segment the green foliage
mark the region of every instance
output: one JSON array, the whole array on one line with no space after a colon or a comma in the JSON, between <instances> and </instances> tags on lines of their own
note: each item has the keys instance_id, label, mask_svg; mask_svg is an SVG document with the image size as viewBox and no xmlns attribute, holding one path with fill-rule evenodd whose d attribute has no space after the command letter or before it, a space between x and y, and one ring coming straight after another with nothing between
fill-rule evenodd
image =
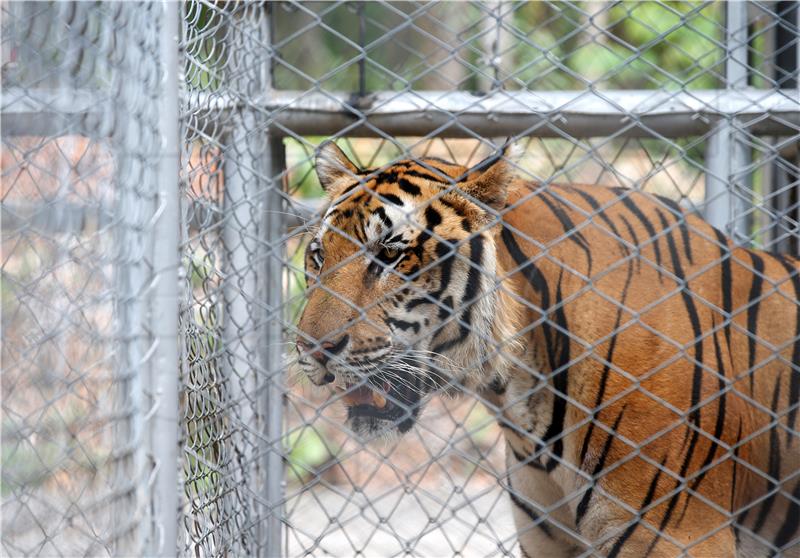
<instances>
[{"instance_id":1,"label":"green foliage","mask_svg":"<svg viewBox=\"0 0 800 558\"><path fill-rule=\"evenodd\" d=\"M485 89L492 72L490 61L494 34L486 31L493 24L477 5L453 2L439 3L422 10L412 2L373 3L369 2L305 2L300 5L276 3L271 11L273 43L281 62L273 66L273 80L278 89L302 91L317 87L330 91L363 92L386 90L460 89L469 91ZM504 4L505 39L503 44L504 86L509 89L527 88L536 90L581 89L591 80L597 88L715 88L725 58L717 42L723 38L723 4L698 2L649 2L627 1L605 5L587 2L522 2ZM223 50L225 26L220 25L221 10L235 10L235 4L187 4L185 10L191 56L186 69L186 82L191 88L216 90L223 86L222 70L232 53Z\"/></svg>"},{"instance_id":2,"label":"green foliage","mask_svg":"<svg viewBox=\"0 0 800 558\"><path fill-rule=\"evenodd\" d=\"M222 78L221 74L225 61L224 42L216 37L218 31L212 32L213 26L219 26L220 18L215 7L204 3L195 3L187 0L184 4L184 18L190 46L187 50L185 76L187 86L191 89L211 90L216 92L222 85Z\"/></svg>"},{"instance_id":3,"label":"green foliage","mask_svg":"<svg viewBox=\"0 0 800 558\"><path fill-rule=\"evenodd\" d=\"M214 269L214 264L211 253L206 251L202 247L198 246L191 252L191 256L184 257L184 264L192 289L201 289L205 283L213 275Z\"/></svg>"},{"instance_id":4,"label":"green foliage","mask_svg":"<svg viewBox=\"0 0 800 558\"><path fill-rule=\"evenodd\" d=\"M290 481L297 482L303 482L314 475L321 466L329 462L336 453L336 449L330 448L316 428L309 426L304 426L293 431L284 437L284 453L287 457L287 475Z\"/></svg>"},{"instance_id":5,"label":"green foliage","mask_svg":"<svg viewBox=\"0 0 800 558\"><path fill-rule=\"evenodd\" d=\"M711 88L717 84L717 73L723 60L723 52L713 41L721 39L722 29L718 22L721 17L720 6L695 3L618 2L604 12L594 15L590 21L578 8L592 8L583 3L534 3L525 3L514 13L513 24L524 32L526 39L512 49L513 60L509 66L523 70L516 74L525 87L538 90L583 88L589 80L598 88L654 89L687 87L691 89Z\"/></svg>"},{"instance_id":6,"label":"green foliage","mask_svg":"<svg viewBox=\"0 0 800 558\"><path fill-rule=\"evenodd\" d=\"M496 417L490 414L484 405L474 405L464 420L464 428L475 443L480 446L491 441L490 436L492 432L492 427L496 422Z\"/></svg>"}]
</instances>

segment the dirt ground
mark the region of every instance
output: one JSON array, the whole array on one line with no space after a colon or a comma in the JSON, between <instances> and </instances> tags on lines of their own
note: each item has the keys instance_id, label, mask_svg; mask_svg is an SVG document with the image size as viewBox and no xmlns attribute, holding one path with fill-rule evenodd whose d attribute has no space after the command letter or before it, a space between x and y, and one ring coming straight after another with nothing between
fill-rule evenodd
<instances>
[{"instance_id":1,"label":"dirt ground","mask_svg":"<svg viewBox=\"0 0 800 558\"><path fill-rule=\"evenodd\" d=\"M493 417L475 400L466 396L455 399L433 399L415 428L400 439L363 445L344 431L336 405L320 405L321 394L299 395L296 391L289 406L296 414L289 417L291 423L309 425L332 454L327 462L308 472L302 482L290 482L287 488L287 556L425 556L516 556L514 530L509 499L498 484L504 473L503 439ZM312 439L304 436L299 439L308 445Z\"/></svg>"}]
</instances>

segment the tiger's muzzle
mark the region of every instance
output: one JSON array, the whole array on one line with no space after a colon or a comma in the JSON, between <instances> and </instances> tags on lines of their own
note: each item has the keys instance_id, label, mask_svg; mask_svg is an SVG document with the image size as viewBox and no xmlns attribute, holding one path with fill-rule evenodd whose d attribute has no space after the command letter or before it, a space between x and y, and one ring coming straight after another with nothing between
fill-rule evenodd
<instances>
[{"instance_id":1,"label":"tiger's muzzle","mask_svg":"<svg viewBox=\"0 0 800 558\"><path fill-rule=\"evenodd\" d=\"M298 340L297 345L301 366L314 383L320 385L332 384L338 398L347 408L347 424L356 434L368 438L394 431L404 433L412 428L418 416L424 398L432 387L430 377L418 359L410 358L401 351L380 351L371 358L350 354L344 348L348 342L340 340L333 342L328 342L317 345Z\"/></svg>"},{"instance_id":2,"label":"tiger's muzzle","mask_svg":"<svg viewBox=\"0 0 800 558\"><path fill-rule=\"evenodd\" d=\"M418 416L425 393L420 377L402 370L393 370L387 367L371 373L356 383L347 382L336 387L341 393L341 399L347 408L347 421L351 429L358 434L367 437L390 432L394 430L404 433L412 428Z\"/></svg>"}]
</instances>

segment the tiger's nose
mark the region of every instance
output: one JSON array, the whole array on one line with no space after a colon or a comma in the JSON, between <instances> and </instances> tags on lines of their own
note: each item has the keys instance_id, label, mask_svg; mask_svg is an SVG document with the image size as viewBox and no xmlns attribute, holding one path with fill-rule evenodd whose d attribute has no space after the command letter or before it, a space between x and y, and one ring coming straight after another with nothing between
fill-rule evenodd
<instances>
[{"instance_id":1,"label":"tiger's nose","mask_svg":"<svg viewBox=\"0 0 800 558\"><path fill-rule=\"evenodd\" d=\"M326 341L319 344L319 349L313 352L310 352L314 349L315 345L302 339L296 341L297 350L302 353L307 353L324 367L332 355L336 355L344 349L349 339L349 335L345 335L336 341Z\"/></svg>"}]
</instances>

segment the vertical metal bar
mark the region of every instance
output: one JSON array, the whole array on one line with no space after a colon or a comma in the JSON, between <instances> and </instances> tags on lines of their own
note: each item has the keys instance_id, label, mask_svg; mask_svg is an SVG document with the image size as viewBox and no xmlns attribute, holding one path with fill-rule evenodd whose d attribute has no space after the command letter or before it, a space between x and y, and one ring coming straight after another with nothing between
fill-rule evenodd
<instances>
[{"instance_id":1,"label":"vertical metal bar","mask_svg":"<svg viewBox=\"0 0 800 558\"><path fill-rule=\"evenodd\" d=\"M178 448L179 434L178 423L179 303L179 273L180 265L179 242L180 235L179 188L179 123L178 78L179 4L167 1L162 3L163 10L159 40L159 53L162 72L161 92L158 105L161 145L158 169L158 209L153 234L153 269L156 279L152 294L150 311L152 332L156 342L151 367L152 378L156 407L150 424L152 452L157 469L153 489L155 527L161 536L153 539L145 554L152 556L173 556L177 555L178 493Z\"/></svg>"},{"instance_id":2,"label":"vertical metal bar","mask_svg":"<svg viewBox=\"0 0 800 558\"><path fill-rule=\"evenodd\" d=\"M726 3L726 85L728 89L745 88L748 84L748 60L747 56L748 48L748 1L730 2Z\"/></svg>"},{"instance_id":3,"label":"vertical metal bar","mask_svg":"<svg viewBox=\"0 0 800 558\"><path fill-rule=\"evenodd\" d=\"M267 384L264 413L265 421L262 439L267 441L264 465L267 475L264 497L268 507L266 522L266 540L261 555L268 557L283 556L282 532L284 515L283 508L284 482L283 457L283 405L285 390L283 379L285 374L284 351L284 327L285 313L283 308L285 263L284 237L286 233L286 218L282 179L285 168L285 154L283 141L280 137L267 135L268 146L264 163L269 183L262 215L264 237L263 300L266 301L266 314L262 317L265 327L261 345L262 355L262 368L265 372ZM262 67L266 94L270 95L272 91L272 53L270 49ZM273 5L267 5L262 25L262 34L268 45L272 45L271 22ZM361 41L365 39L364 5L360 5ZM366 69L362 67L361 82L362 89L366 87L365 74Z\"/></svg>"},{"instance_id":4,"label":"vertical metal bar","mask_svg":"<svg viewBox=\"0 0 800 558\"><path fill-rule=\"evenodd\" d=\"M492 91L501 88L503 81L503 52L506 47L508 33L503 30L502 25L503 10L505 5L504 0L493 0L483 4L483 10L492 16L484 18L484 32L481 39L482 47L485 57L485 62L491 70L491 79L484 76L479 81L481 88L487 91Z\"/></svg>"},{"instance_id":5,"label":"vertical metal bar","mask_svg":"<svg viewBox=\"0 0 800 558\"><path fill-rule=\"evenodd\" d=\"M265 349L264 369L267 376L266 409L266 429L263 435L269 445L266 460L267 481L265 498L269 508L267 519L266 542L263 555L270 557L282 556L283 495L284 491L283 446L283 401L285 390L283 379L285 368L283 353L285 348L283 323L286 318L283 306L285 264L285 253L283 240L286 230L284 200L282 194L282 176L285 169L285 156L283 140L278 137L269 137L269 173L272 183L266 197L266 204L264 217L266 253L264 275L265 300L267 305L265 320L265 338L262 345Z\"/></svg>"},{"instance_id":6,"label":"vertical metal bar","mask_svg":"<svg viewBox=\"0 0 800 558\"><path fill-rule=\"evenodd\" d=\"M114 525L121 534L112 543L116 555L141 555L154 539L149 505L151 494L148 486L150 446L144 420L149 405L145 395L152 390L148 373L147 344L151 341L145 327L148 312L147 287L152 278L148 263L150 255L147 235L141 234L154 210L152 181L142 184L143 164L151 164L136 155L144 152L150 155L155 149L155 145L141 145L128 120L135 118L124 111L142 94L134 79L125 75L115 93L118 104L113 107L100 103L102 114L97 120L99 127L92 126L88 135L102 137L107 122L115 123L108 130L114 156L114 183L116 194L114 237L115 251L114 257L115 311L118 326L115 333L119 346L114 380L116 406L129 412L127 420L119 422L114 428L116 456L113 485L118 488L132 483L131 493L115 502L111 512ZM121 6L121 19L134 26L133 5ZM144 64L138 48L125 49L133 65ZM113 33L111 21L103 21L99 28ZM83 5L75 4L74 9L82 9Z\"/></svg>"},{"instance_id":7,"label":"vertical metal bar","mask_svg":"<svg viewBox=\"0 0 800 558\"><path fill-rule=\"evenodd\" d=\"M257 496L259 482L258 471L252 470L256 463L254 442L252 432L257 431L256 395L257 391L257 376L253 368L258 343L253 305L257 298L257 270L251 263L257 256L258 228L255 194L262 188L256 155L266 147L259 140L254 114L248 109L233 114L231 132L225 142L227 146L224 156L224 216L222 238L225 254L225 278L222 286L223 306L223 322L222 341L225 353L222 363L228 396L231 402L226 411L229 424L225 444L231 446L231 451L243 456L242 461L237 460L230 464L231 469L223 473L222 483L232 483L235 491L242 492L253 490ZM259 537L252 531L259 526L253 519L258 517L255 503L249 495L238 500L226 489L215 503L223 518L233 514L240 515L249 532L241 533L237 540L228 542L233 553L253 553ZM240 548L236 546L238 540L243 541ZM242 509L235 509L245 503Z\"/></svg>"},{"instance_id":8,"label":"vertical metal bar","mask_svg":"<svg viewBox=\"0 0 800 558\"><path fill-rule=\"evenodd\" d=\"M736 118L719 120L707 142L706 165L705 217L711 224L730 235L738 243L749 242L748 211L752 194L751 177L747 169L750 162L750 153L745 134L737 130ZM747 16L748 2L726 2L726 90L747 87L748 74L747 57L748 35Z\"/></svg>"},{"instance_id":9,"label":"vertical metal bar","mask_svg":"<svg viewBox=\"0 0 800 558\"><path fill-rule=\"evenodd\" d=\"M800 40L792 30L792 26L800 26L800 8L796 1L780 1L775 3L775 24L768 42L768 48L772 47L768 55L776 88L792 89L800 87L798 76L798 61L800 57ZM787 223L798 218L797 200L799 195L790 186L798 177L788 169L786 164L781 164L780 159L783 155L776 152L776 159L771 163L769 176L770 202L773 218L771 222L770 241L770 249L780 252L797 253L800 246L796 236L787 231ZM790 161L796 165L800 163L800 157L796 151L793 155L789 153ZM772 143L775 150L778 142L776 138ZM797 95L800 99L800 89Z\"/></svg>"},{"instance_id":10,"label":"vertical metal bar","mask_svg":"<svg viewBox=\"0 0 800 558\"><path fill-rule=\"evenodd\" d=\"M280 379L283 373L281 312L282 304L282 261L279 243L285 232L281 210L280 182L276 184L271 178L282 173L285 164L280 140L269 138L264 114L255 106L245 105L232 116L233 124L225 156L225 217L223 235L227 258L227 278L224 284L224 337L228 360L226 370L237 432L233 441L244 455L245 469L234 472L238 490L248 491L247 509L227 512L246 516L241 524L250 526L251 532L241 537L248 542L237 552L269 557L281 555L281 503L283 496L283 480L281 447L283 390ZM253 3L244 5L242 16L233 21L247 51L255 53L246 72L240 71L232 88L270 93L271 81L271 54L262 47L270 41L269 5Z\"/></svg>"},{"instance_id":11,"label":"vertical metal bar","mask_svg":"<svg viewBox=\"0 0 800 558\"><path fill-rule=\"evenodd\" d=\"M366 39L366 29L365 4L363 1L358 3L357 8L357 13L359 20L359 46L361 50L359 54L360 58L358 63L359 83L359 97L363 97L366 96L366 64L367 56L365 51Z\"/></svg>"}]
</instances>

